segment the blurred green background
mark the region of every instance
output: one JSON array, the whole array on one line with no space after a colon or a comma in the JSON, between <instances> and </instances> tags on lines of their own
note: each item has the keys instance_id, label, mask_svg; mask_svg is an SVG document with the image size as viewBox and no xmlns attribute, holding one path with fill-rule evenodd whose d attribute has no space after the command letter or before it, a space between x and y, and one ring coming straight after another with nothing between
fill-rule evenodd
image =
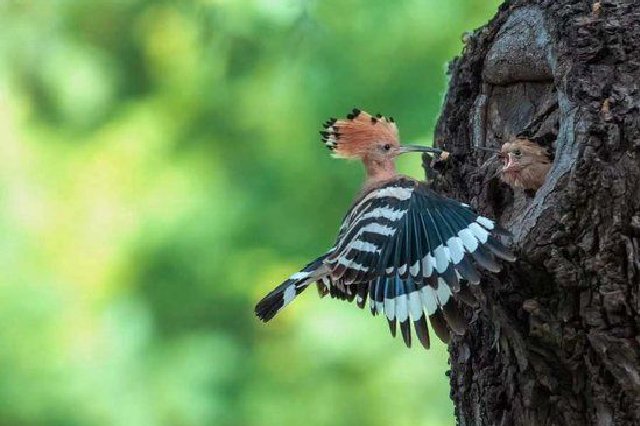
<instances>
[{"instance_id":1,"label":"blurred green background","mask_svg":"<svg viewBox=\"0 0 640 426\"><path fill-rule=\"evenodd\" d=\"M253 317L253 304L270 289L331 245L341 218L362 179L359 164L331 160L317 133L326 117L344 115L354 106L396 117L405 141L429 144L445 88L445 63L462 50L462 34L488 21L500 2L493 0L416 0L390 1L339 0L79 1L0 1L0 425L26 425L448 425L454 422L448 384L446 347L404 349L400 339L392 340L384 321L343 302L319 299L311 290L267 326ZM418 155L402 160L401 171L422 176Z\"/></svg>"}]
</instances>

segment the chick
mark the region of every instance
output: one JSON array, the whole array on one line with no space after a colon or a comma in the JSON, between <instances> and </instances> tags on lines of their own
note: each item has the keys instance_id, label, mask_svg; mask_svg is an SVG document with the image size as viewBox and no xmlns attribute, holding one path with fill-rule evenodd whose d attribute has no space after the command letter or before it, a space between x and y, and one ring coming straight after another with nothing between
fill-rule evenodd
<instances>
[{"instance_id":1,"label":"chick","mask_svg":"<svg viewBox=\"0 0 640 426\"><path fill-rule=\"evenodd\" d=\"M513 188L519 188L527 190L536 190L542 186L551 167L551 160L547 148L539 145L528 139L520 138L516 138L513 142L505 143L501 148L499 155L502 165L500 172L501 180Z\"/></svg>"}]
</instances>

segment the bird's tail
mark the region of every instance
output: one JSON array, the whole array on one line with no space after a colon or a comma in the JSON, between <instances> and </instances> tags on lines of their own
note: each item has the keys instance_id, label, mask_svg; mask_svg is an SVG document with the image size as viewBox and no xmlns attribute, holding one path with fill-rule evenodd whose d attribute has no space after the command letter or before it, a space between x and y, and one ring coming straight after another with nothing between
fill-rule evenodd
<instances>
[{"instance_id":1,"label":"bird's tail","mask_svg":"<svg viewBox=\"0 0 640 426\"><path fill-rule=\"evenodd\" d=\"M266 322L270 320L299 294L303 291L311 284L321 279L325 275L323 272L324 266L323 261L327 255L323 255L310 263L300 271L294 274L281 284L272 290L269 294L259 301L255 307L255 313L262 321Z\"/></svg>"}]
</instances>

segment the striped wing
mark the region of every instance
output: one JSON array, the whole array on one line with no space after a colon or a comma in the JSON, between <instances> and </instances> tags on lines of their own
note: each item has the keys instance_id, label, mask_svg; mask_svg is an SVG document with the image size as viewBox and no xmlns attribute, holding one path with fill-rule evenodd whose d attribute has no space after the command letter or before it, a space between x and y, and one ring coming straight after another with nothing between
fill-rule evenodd
<instances>
[{"instance_id":1,"label":"striped wing","mask_svg":"<svg viewBox=\"0 0 640 426\"><path fill-rule=\"evenodd\" d=\"M337 240L325 262L331 270L333 279L339 279L347 283L366 281L385 272L376 270L385 253L382 248L393 245L399 226L409 210L416 182L409 179L402 178L388 182L384 185L373 189L360 198L352 207L343 220Z\"/></svg>"},{"instance_id":2,"label":"striped wing","mask_svg":"<svg viewBox=\"0 0 640 426\"><path fill-rule=\"evenodd\" d=\"M394 334L396 321L400 322L403 338L409 346L410 342L409 323L413 321L416 334L424 346L429 346L424 313L425 309L438 335L443 337L443 319L455 331L462 332L462 325L457 315L454 299L473 300L461 285L461 279L477 285L480 281L476 265L495 273L501 269L494 256L512 261L516 258L497 238L498 234L507 234L489 219L475 214L467 205L444 197L431 190L423 183L407 178L399 178L369 192L356 202L343 221L337 241L324 262L331 272L329 286L332 296L351 300L356 296L360 307L369 298L373 315L385 313Z\"/></svg>"}]
</instances>

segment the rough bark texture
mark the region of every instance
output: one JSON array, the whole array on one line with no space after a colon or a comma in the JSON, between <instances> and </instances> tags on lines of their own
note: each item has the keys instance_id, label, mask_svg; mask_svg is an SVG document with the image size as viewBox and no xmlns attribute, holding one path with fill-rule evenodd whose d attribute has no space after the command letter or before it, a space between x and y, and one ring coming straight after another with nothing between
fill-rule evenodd
<instances>
[{"instance_id":1,"label":"rough bark texture","mask_svg":"<svg viewBox=\"0 0 640 426\"><path fill-rule=\"evenodd\" d=\"M436 132L436 142L454 155L447 163L438 164L444 176L435 184L452 196L467 201L486 215L496 218L514 234L513 244L520 259L497 276L486 276L477 291L482 300L480 310L467 310L470 331L450 345L452 395L460 425L640 425L640 2L631 0L524 0L507 2L489 23L468 36L463 54L450 64L450 86ZM490 153L473 151L472 145L496 147L516 135L523 135L550 147L556 158L544 186L533 194L512 189L500 183L496 175L499 165Z\"/></svg>"}]
</instances>

